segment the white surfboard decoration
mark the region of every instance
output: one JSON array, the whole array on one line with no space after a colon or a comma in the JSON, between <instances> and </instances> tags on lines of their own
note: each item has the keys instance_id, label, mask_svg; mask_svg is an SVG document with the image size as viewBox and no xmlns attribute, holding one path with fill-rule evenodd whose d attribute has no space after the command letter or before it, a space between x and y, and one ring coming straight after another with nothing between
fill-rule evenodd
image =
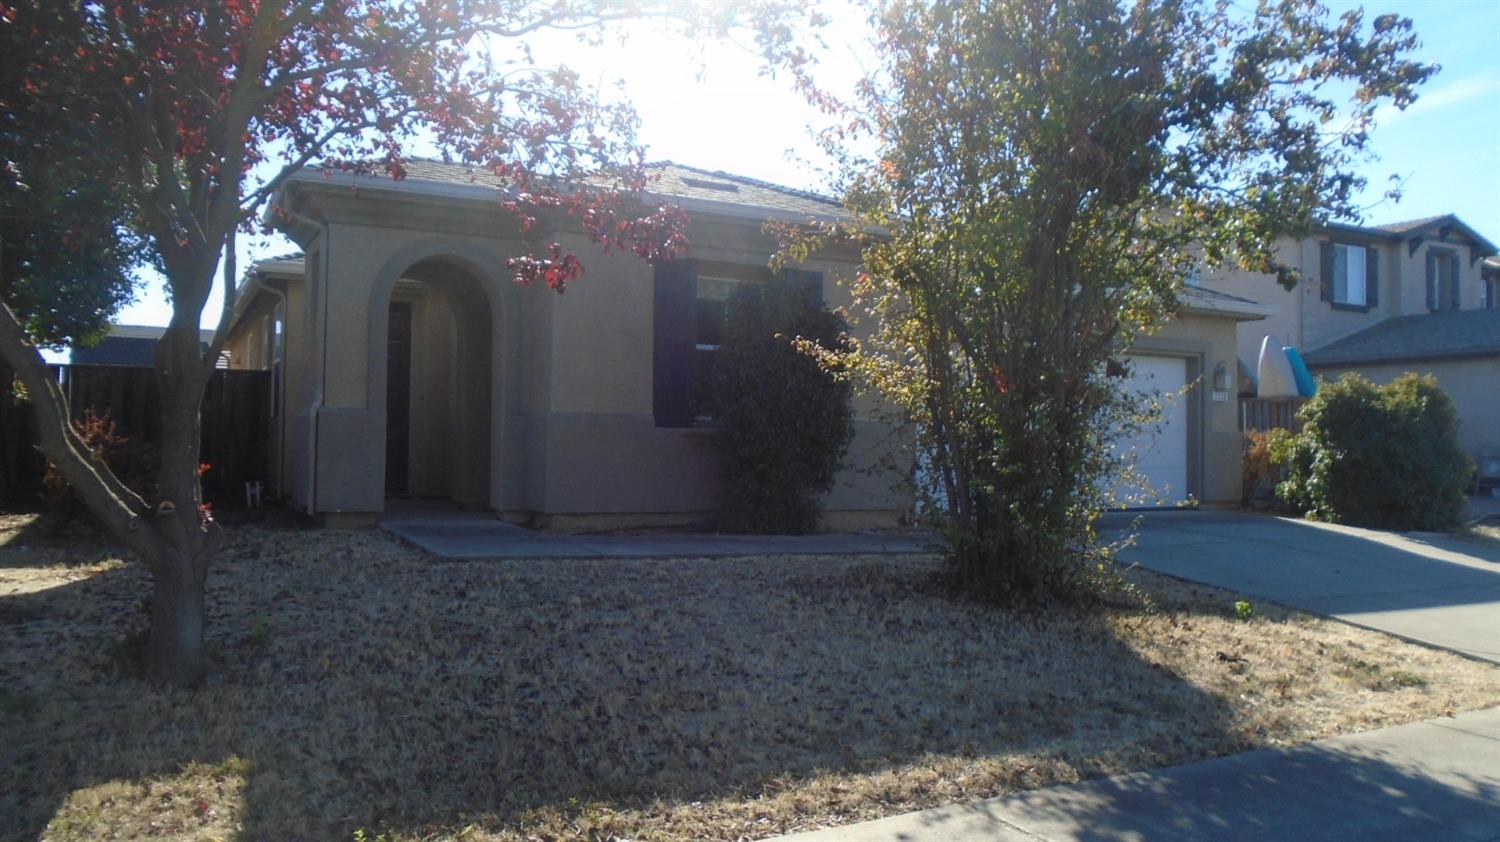
<instances>
[{"instance_id":1,"label":"white surfboard decoration","mask_svg":"<svg viewBox=\"0 0 1500 842\"><path fill-rule=\"evenodd\" d=\"M1294 397L1299 394L1292 368L1280 342L1274 334L1267 334L1263 340L1260 351L1258 365L1258 386L1257 395L1261 398L1277 398Z\"/></svg>"}]
</instances>

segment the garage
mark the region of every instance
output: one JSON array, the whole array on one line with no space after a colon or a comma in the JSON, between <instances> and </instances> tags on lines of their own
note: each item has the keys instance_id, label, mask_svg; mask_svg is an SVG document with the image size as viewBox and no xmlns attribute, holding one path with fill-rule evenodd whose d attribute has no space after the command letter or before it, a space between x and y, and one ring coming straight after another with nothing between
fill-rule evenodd
<instances>
[{"instance_id":1,"label":"garage","mask_svg":"<svg viewBox=\"0 0 1500 842\"><path fill-rule=\"evenodd\" d=\"M1131 372L1125 387L1133 393L1157 399L1161 402L1162 414L1160 421L1121 443L1122 453L1134 449L1137 455L1137 467L1149 486L1150 492L1123 486L1116 488L1116 498L1131 497L1130 506L1174 505L1189 498L1189 395L1181 393L1188 382L1188 360L1182 357L1135 355L1126 358Z\"/></svg>"}]
</instances>

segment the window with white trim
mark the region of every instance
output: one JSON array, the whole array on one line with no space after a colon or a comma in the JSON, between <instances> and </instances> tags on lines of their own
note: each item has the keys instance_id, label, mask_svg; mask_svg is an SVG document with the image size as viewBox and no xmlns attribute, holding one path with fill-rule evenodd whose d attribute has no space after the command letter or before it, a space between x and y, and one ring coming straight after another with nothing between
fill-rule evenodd
<instances>
[{"instance_id":1,"label":"window with white trim","mask_svg":"<svg viewBox=\"0 0 1500 842\"><path fill-rule=\"evenodd\" d=\"M1328 302L1335 308L1353 309L1367 311L1379 305L1379 251L1377 247L1340 242L1324 241L1321 245L1321 299Z\"/></svg>"},{"instance_id":2,"label":"window with white trim","mask_svg":"<svg viewBox=\"0 0 1500 842\"><path fill-rule=\"evenodd\" d=\"M1334 303L1356 306L1366 306L1368 302L1366 278L1366 247L1339 243L1334 243L1333 298Z\"/></svg>"}]
</instances>

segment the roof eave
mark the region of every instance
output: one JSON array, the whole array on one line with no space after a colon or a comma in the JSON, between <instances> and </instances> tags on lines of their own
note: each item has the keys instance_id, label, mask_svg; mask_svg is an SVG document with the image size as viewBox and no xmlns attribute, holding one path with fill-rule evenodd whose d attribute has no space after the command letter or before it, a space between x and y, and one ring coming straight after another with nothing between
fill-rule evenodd
<instances>
[{"instance_id":1,"label":"roof eave","mask_svg":"<svg viewBox=\"0 0 1500 842\"><path fill-rule=\"evenodd\" d=\"M1354 356L1330 359L1304 358L1310 369L1326 368L1340 368L1371 365L1400 364L1427 361L1451 361L1500 357L1500 346L1491 348L1481 348L1461 349L1448 352L1425 352L1409 354L1375 354L1368 356Z\"/></svg>"},{"instance_id":2,"label":"roof eave","mask_svg":"<svg viewBox=\"0 0 1500 842\"><path fill-rule=\"evenodd\" d=\"M507 195L511 192L498 187L480 184L463 184L411 177L397 181L386 177L343 173L325 176L321 170L302 170L289 177L283 189L289 190L298 186L307 189L378 191L402 195L479 202L493 202L497 196ZM674 204L684 210L727 218L761 222L768 221L834 224L850 221L847 216L836 213L806 214L778 208L656 193L647 189L646 196Z\"/></svg>"}]
</instances>

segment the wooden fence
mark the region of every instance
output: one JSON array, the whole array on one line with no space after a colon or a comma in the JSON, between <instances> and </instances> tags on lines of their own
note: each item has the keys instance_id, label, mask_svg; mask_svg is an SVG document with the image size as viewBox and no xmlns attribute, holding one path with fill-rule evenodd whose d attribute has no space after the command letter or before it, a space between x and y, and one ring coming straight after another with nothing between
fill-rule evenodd
<instances>
[{"instance_id":1,"label":"wooden fence","mask_svg":"<svg viewBox=\"0 0 1500 842\"><path fill-rule=\"evenodd\" d=\"M245 481L268 479L270 420L269 416L270 374L264 371L218 370L211 376L201 408L202 440L201 462L209 466L203 476L205 498L222 508L243 502ZM129 366L73 365L52 367L62 383L75 419L89 410L110 415L120 436L151 445L160 444L160 411L155 372L150 368ZM37 504L46 463L38 450L34 413L13 395L11 371L0 369L0 505L24 507Z\"/></svg>"},{"instance_id":2,"label":"wooden fence","mask_svg":"<svg viewBox=\"0 0 1500 842\"><path fill-rule=\"evenodd\" d=\"M1279 429L1300 430L1301 422L1295 415L1307 401L1307 398L1295 397L1292 398L1241 398L1240 403L1240 427L1242 431Z\"/></svg>"}]
</instances>

